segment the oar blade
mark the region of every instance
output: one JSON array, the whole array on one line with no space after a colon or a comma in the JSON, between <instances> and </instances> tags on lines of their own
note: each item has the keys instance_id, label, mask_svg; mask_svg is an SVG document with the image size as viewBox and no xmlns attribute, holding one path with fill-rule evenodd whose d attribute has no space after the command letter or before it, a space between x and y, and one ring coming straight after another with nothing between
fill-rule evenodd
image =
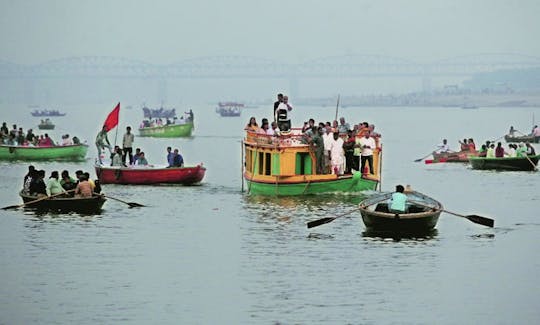
<instances>
[{"instance_id":1,"label":"oar blade","mask_svg":"<svg viewBox=\"0 0 540 325\"><path fill-rule=\"evenodd\" d=\"M146 206L135 202L128 202L128 205L131 207L144 207Z\"/></svg>"},{"instance_id":2,"label":"oar blade","mask_svg":"<svg viewBox=\"0 0 540 325\"><path fill-rule=\"evenodd\" d=\"M20 205L10 205L12 206L8 206L1 208L4 210L16 209L22 206Z\"/></svg>"},{"instance_id":3,"label":"oar blade","mask_svg":"<svg viewBox=\"0 0 540 325\"><path fill-rule=\"evenodd\" d=\"M336 219L334 218L336 217L326 217L324 218L308 222L307 224L307 228L311 228L316 227L320 225L328 223Z\"/></svg>"},{"instance_id":4,"label":"oar blade","mask_svg":"<svg viewBox=\"0 0 540 325\"><path fill-rule=\"evenodd\" d=\"M489 227L494 227L494 220L489 218L484 217L477 215L466 215L465 217L469 220L475 223L483 225Z\"/></svg>"},{"instance_id":5,"label":"oar blade","mask_svg":"<svg viewBox=\"0 0 540 325\"><path fill-rule=\"evenodd\" d=\"M425 158L417 158L419 159L415 159L414 162L419 162L423 160Z\"/></svg>"}]
</instances>

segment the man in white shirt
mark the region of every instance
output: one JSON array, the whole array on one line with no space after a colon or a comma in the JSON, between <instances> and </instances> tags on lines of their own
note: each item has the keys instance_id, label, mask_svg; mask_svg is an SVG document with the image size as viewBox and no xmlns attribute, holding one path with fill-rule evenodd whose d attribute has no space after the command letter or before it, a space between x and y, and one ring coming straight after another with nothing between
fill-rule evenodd
<instances>
[{"instance_id":1,"label":"man in white shirt","mask_svg":"<svg viewBox=\"0 0 540 325\"><path fill-rule=\"evenodd\" d=\"M134 141L134 134L131 133L131 128L132 127L128 126L126 128L126 132L123 137L123 152L122 161L125 165L126 156L128 156L130 165L134 164L133 163L133 152L132 145Z\"/></svg>"},{"instance_id":2,"label":"man in white shirt","mask_svg":"<svg viewBox=\"0 0 540 325\"><path fill-rule=\"evenodd\" d=\"M331 128L329 124L324 127L324 132L322 136L324 145L325 166L327 166L327 169L331 167L330 154L330 144L333 139L333 133ZM328 170L324 171L328 173Z\"/></svg>"},{"instance_id":3,"label":"man in white shirt","mask_svg":"<svg viewBox=\"0 0 540 325\"><path fill-rule=\"evenodd\" d=\"M443 143L438 145L437 147L438 149L438 153L450 152L449 145L447 143L447 139L443 139Z\"/></svg>"},{"instance_id":4,"label":"man in white shirt","mask_svg":"<svg viewBox=\"0 0 540 325\"><path fill-rule=\"evenodd\" d=\"M376 147L375 140L371 136L369 131L367 131L364 136L365 137L360 138L359 143L361 150L361 161L360 170L363 172L366 160L369 165L369 173L374 175L373 164L373 151Z\"/></svg>"},{"instance_id":5,"label":"man in white shirt","mask_svg":"<svg viewBox=\"0 0 540 325\"><path fill-rule=\"evenodd\" d=\"M283 102L279 104L276 110L276 118L275 118L278 123L278 126L281 131L289 131L291 127L291 112L293 108L291 104L288 101L288 96L283 96Z\"/></svg>"},{"instance_id":6,"label":"man in white shirt","mask_svg":"<svg viewBox=\"0 0 540 325\"><path fill-rule=\"evenodd\" d=\"M339 136L338 132L334 132L332 138L329 143L329 150L331 165L331 171L337 175L343 174L344 156L343 143L344 143L343 139Z\"/></svg>"}]
</instances>

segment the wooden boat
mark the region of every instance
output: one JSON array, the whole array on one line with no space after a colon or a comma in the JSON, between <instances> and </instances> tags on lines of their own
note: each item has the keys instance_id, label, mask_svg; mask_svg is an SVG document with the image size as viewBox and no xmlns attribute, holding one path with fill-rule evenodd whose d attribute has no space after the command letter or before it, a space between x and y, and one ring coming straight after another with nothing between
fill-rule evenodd
<instances>
[{"instance_id":1,"label":"wooden boat","mask_svg":"<svg viewBox=\"0 0 540 325\"><path fill-rule=\"evenodd\" d=\"M55 110L50 110L44 109L46 110L40 110L42 111L35 110L31 112L31 115L35 117L50 117L52 116L57 117L64 116L67 114L65 113L60 113L59 111Z\"/></svg>"},{"instance_id":2,"label":"wooden boat","mask_svg":"<svg viewBox=\"0 0 540 325\"><path fill-rule=\"evenodd\" d=\"M364 200L359 205L359 209L364 223L367 229L371 231L398 233L426 233L432 231L436 225L443 208L442 204L436 200L419 192L413 191L404 191L408 198L407 203L408 209L407 213L397 214L388 211L388 201L391 197L392 193L386 193L374 196Z\"/></svg>"},{"instance_id":3,"label":"wooden boat","mask_svg":"<svg viewBox=\"0 0 540 325\"><path fill-rule=\"evenodd\" d=\"M540 136L527 135L519 136L512 136L508 134L504 136L506 143L517 143L521 142L538 143L540 142Z\"/></svg>"},{"instance_id":4,"label":"wooden boat","mask_svg":"<svg viewBox=\"0 0 540 325\"><path fill-rule=\"evenodd\" d=\"M30 161L47 160L80 161L85 159L88 149L88 145L84 144L76 144L78 145L56 146L49 147L29 146L18 146L0 145L0 160L28 160Z\"/></svg>"},{"instance_id":5,"label":"wooden boat","mask_svg":"<svg viewBox=\"0 0 540 325\"><path fill-rule=\"evenodd\" d=\"M534 171L537 165L540 155L534 155L536 156L518 157L506 157L498 158L476 157L469 157L469 160L473 169L485 170L490 169L494 170L517 171Z\"/></svg>"},{"instance_id":6,"label":"wooden boat","mask_svg":"<svg viewBox=\"0 0 540 325\"><path fill-rule=\"evenodd\" d=\"M359 171L352 174L339 175L331 174L316 174L316 160L314 152L310 145L303 143L301 129L292 129L289 134L283 134L278 137L266 135L248 131L246 137L243 141L243 148L245 152L243 176L247 182L248 194L279 196L287 196L343 192L357 192L367 190L375 190L380 180L380 164L381 158L379 145L374 149L373 158L374 174L363 174Z\"/></svg>"},{"instance_id":7,"label":"wooden boat","mask_svg":"<svg viewBox=\"0 0 540 325\"><path fill-rule=\"evenodd\" d=\"M67 197L56 196L56 197L46 199L24 206L33 209L65 213L68 212L74 212L87 214L100 212L102 207L106 200L105 196L96 194L89 198ZM19 193L24 203L40 199L39 197L26 194L25 195L22 191Z\"/></svg>"},{"instance_id":8,"label":"wooden boat","mask_svg":"<svg viewBox=\"0 0 540 325\"><path fill-rule=\"evenodd\" d=\"M38 126L39 129L44 130L53 130L55 128L55 124L54 124L49 120L48 119L44 121L42 119L41 123Z\"/></svg>"},{"instance_id":9,"label":"wooden boat","mask_svg":"<svg viewBox=\"0 0 540 325\"><path fill-rule=\"evenodd\" d=\"M172 168L160 167L134 166L126 167L108 167L100 165L95 165L95 170L101 184L138 184L142 185L157 184L172 184L193 185L201 182L205 174L206 168L201 164L191 167L176 167Z\"/></svg>"},{"instance_id":10,"label":"wooden boat","mask_svg":"<svg viewBox=\"0 0 540 325\"><path fill-rule=\"evenodd\" d=\"M240 106L237 106L241 104L239 104L233 103L235 104L223 103L220 102L216 108L216 112L220 114L220 116L225 117L234 117L241 116L241 107L244 105Z\"/></svg>"},{"instance_id":11,"label":"wooden boat","mask_svg":"<svg viewBox=\"0 0 540 325\"><path fill-rule=\"evenodd\" d=\"M454 162L467 163L469 162L468 157L471 156L478 156L479 152L478 151L474 151L464 150L466 151L452 152L446 152L440 153L434 152L432 153L433 157L433 162Z\"/></svg>"},{"instance_id":12,"label":"wooden boat","mask_svg":"<svg viewBox=\"0 0 540 325\"><path fill-rule=\"evenodd\" d=\"M145 127L139 128L139 135L143 137L157 137L162 138L185 137L191 137L194 126L193 122L186 122L184 123L176 124L160 125L162 126Z\"/></svg>"}]
</instances>

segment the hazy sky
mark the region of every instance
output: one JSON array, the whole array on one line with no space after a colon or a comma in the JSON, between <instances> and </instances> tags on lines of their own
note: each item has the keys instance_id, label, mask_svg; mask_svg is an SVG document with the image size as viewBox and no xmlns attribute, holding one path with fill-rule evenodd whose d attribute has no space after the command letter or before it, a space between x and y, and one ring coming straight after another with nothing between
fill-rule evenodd
<instances>
[{"instance_id":1,"label":"hazy sky","mask_svg":"<svg viewBox=\"0 0 540 325\"><path fill-rule=\"evenodd\" d=\"M350 54L367 54L393 56L424 62L470 54L512 52L540 57L540 43L537 38L540 28L540 0L503 1L499 0L454 0L438 1L338 0L328 1L310 0L268 1L246 0L212 1L199 0L143 1L132 0L52 1L0 0L0 60L28 64L39 63L54 59L82 56L107 56L131 58L151 63L165 64L202 56L240 55L272 59L294 63L317 58Z\"/></svg>"}]
</instances>

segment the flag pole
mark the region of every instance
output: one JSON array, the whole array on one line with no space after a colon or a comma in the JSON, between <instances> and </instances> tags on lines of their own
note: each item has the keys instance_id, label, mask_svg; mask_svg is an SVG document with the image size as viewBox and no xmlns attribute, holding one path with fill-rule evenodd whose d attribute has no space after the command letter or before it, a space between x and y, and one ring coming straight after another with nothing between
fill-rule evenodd
<instances>
[{"instance_id":1,"label":"flag pole","mask_svg":"<svg viewBox=\"0 0 540 325\"><path fill-rule=\"evenodd\" d=\"M119 126L117 125L115 134L115 138L114 147L116 147L117 139L118 132ZM120 106L120 102L119 101L118 106ZM120 111L119 109L119 113L120 115Z\"/></svg>"}]
</instances>

